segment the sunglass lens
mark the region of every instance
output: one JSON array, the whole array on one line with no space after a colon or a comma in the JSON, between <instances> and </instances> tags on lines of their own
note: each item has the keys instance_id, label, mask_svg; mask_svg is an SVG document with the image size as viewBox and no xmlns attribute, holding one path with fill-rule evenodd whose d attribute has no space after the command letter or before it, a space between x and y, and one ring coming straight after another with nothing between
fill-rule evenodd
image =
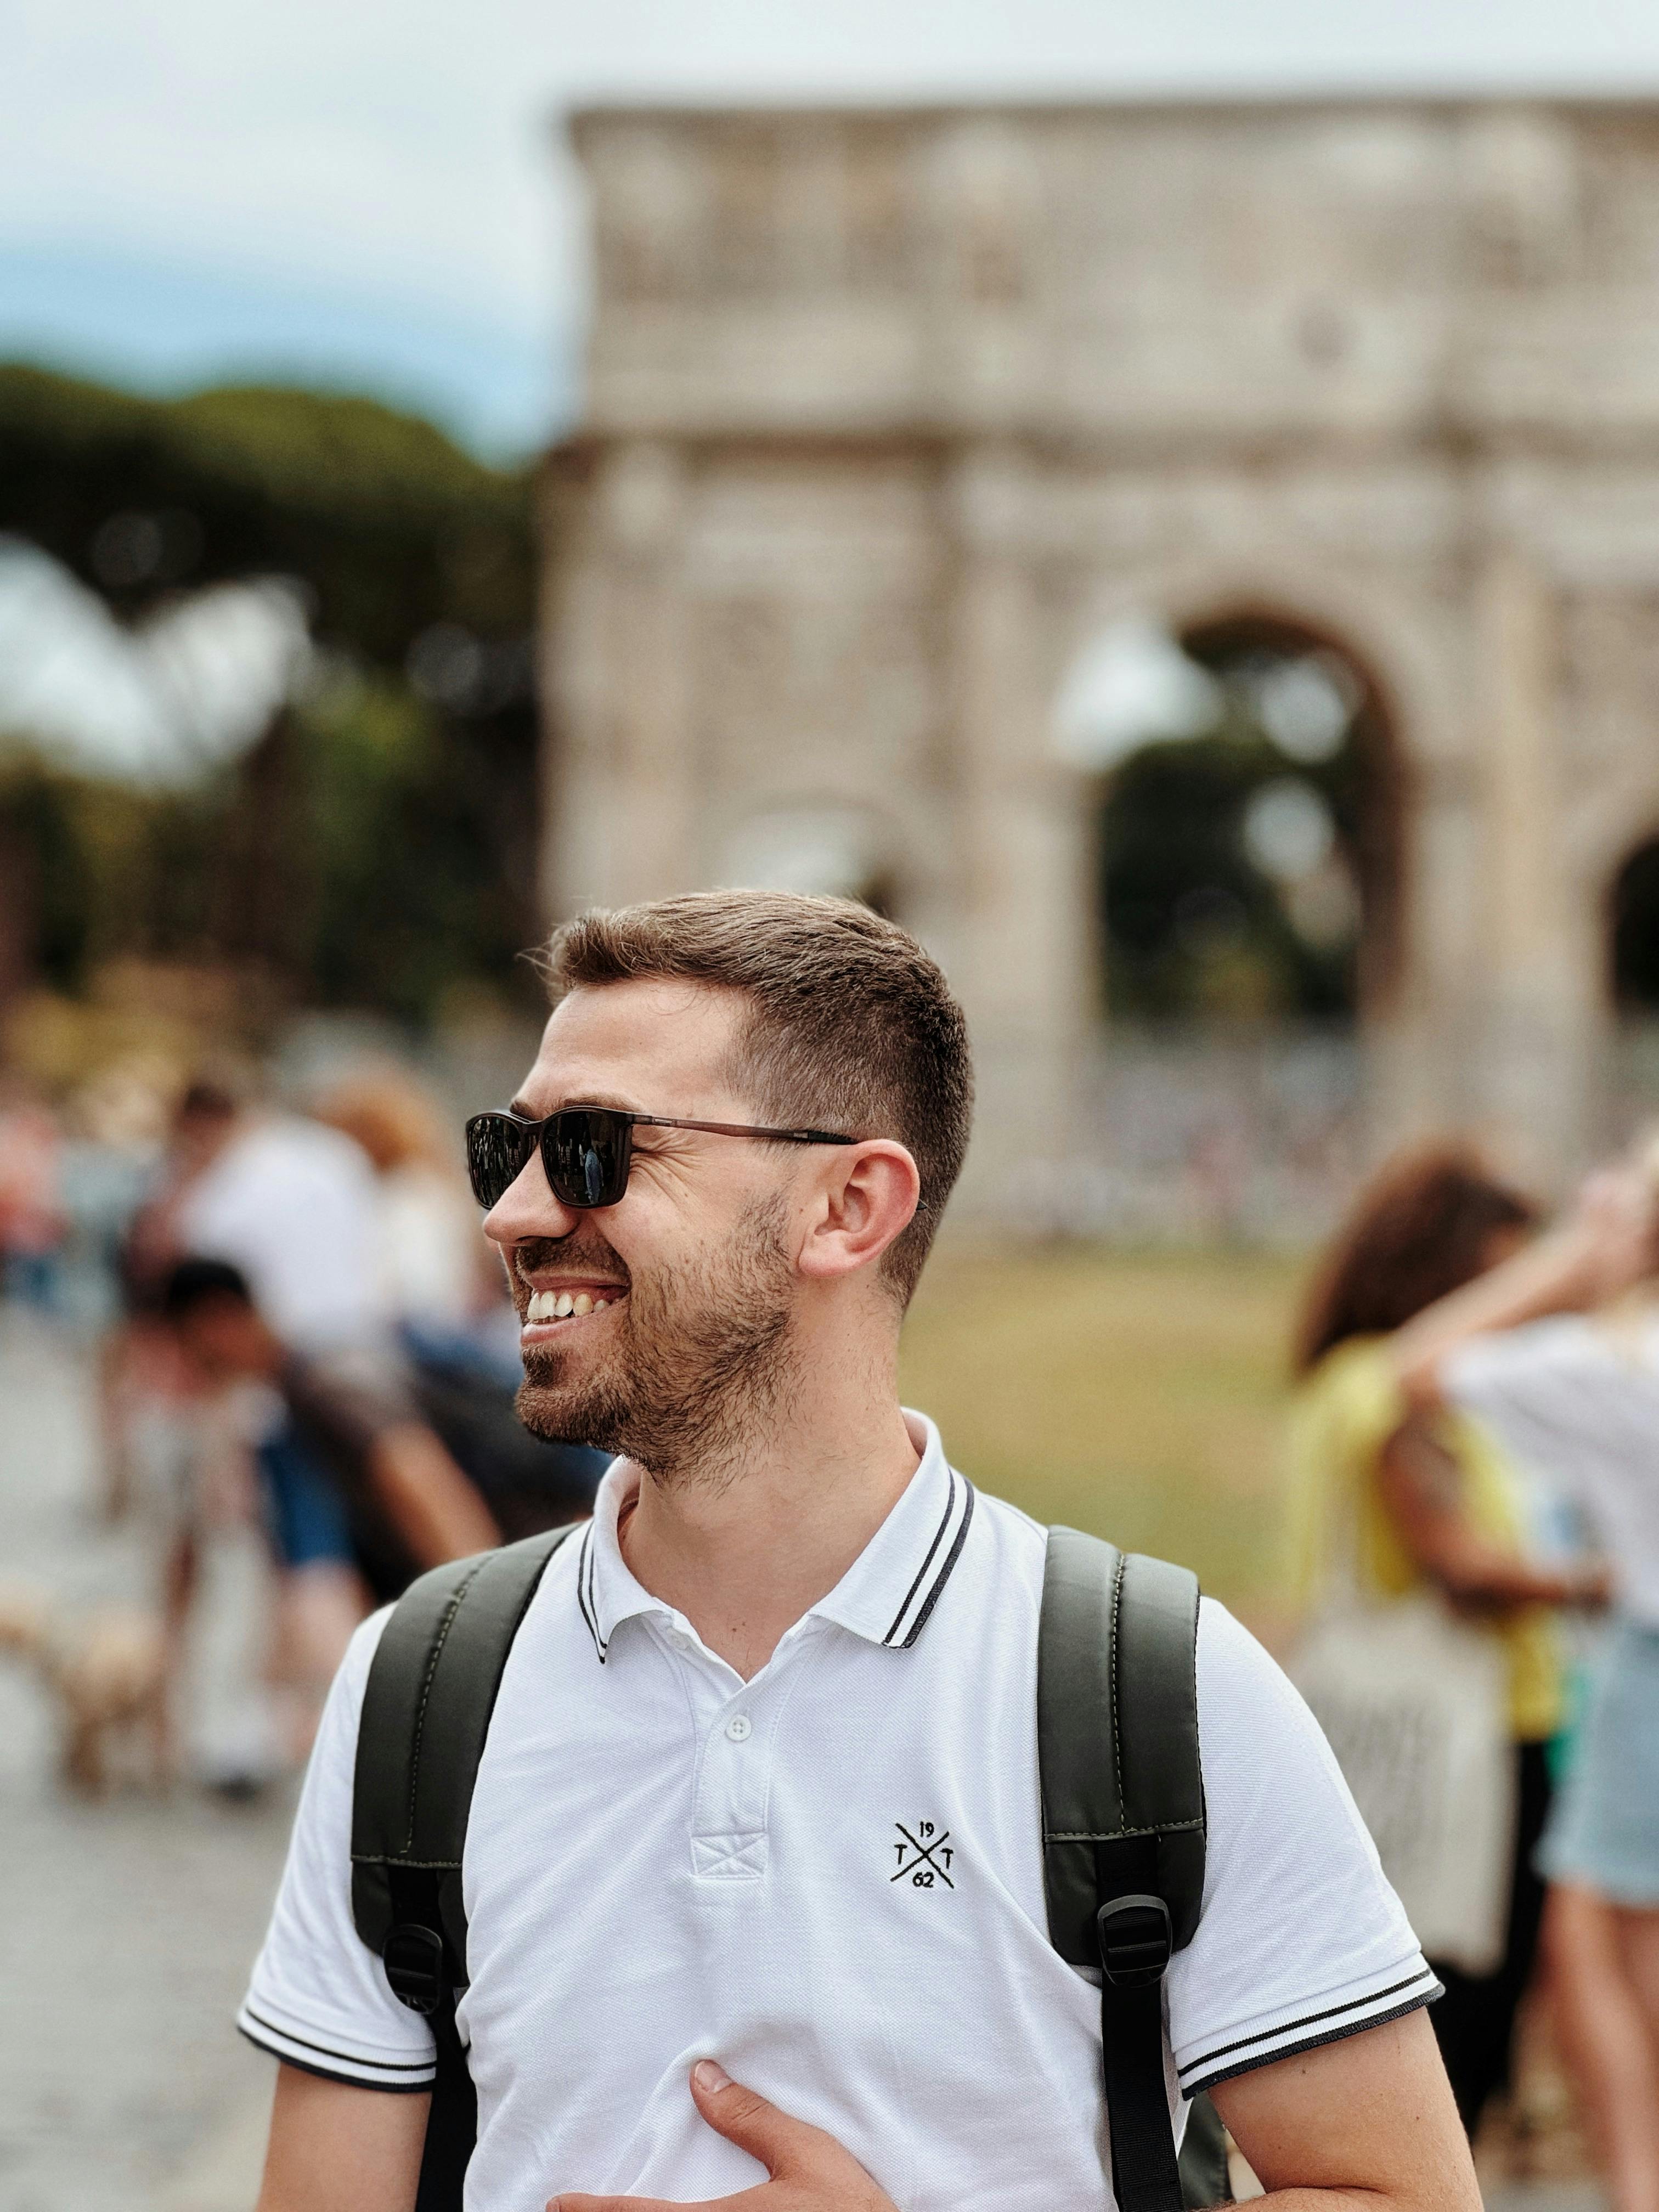
<instances>
[{"instance_id":1,"label":"sunglass lens","mask_svg":"<svg viewBox=\"0 0 1659 2212\"><path fill-rule=\"evenodd\" d=\"M553 1115L546 1126L542 1151L550 1187L562 1202L577 1208L588 1209L617 1204L626 1186L629 1162L629 1123L625 1117L599 1109L574 1109Z\"/></svg>"},{"instance_id":2,"label":"sunglass lens","mask_svg":"<svg viewBox=\"0 0 1659 2212\"><path fill-rule=\"evenodd\" d=\"M495 1112L475 1115L466 1125L467 1162L471 1186L477 1201L486 1209L492 1208L515 1181L533 1149L536 1132L511 1116Z\"/></svg>"}]
</instances>

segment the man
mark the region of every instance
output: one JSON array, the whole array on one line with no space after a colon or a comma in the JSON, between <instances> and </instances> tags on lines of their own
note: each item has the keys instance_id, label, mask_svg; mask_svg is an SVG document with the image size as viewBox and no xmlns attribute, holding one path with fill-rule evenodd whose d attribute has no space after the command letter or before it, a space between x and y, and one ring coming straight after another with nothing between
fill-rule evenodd
<instances>
[{"instance_id":1,"label":"man","mask_svg":"<svg viewBox=\"0 0 1659 2212\"><path fill-rule=\"evenodd\" d=\"M161 1310L196 1368L214 1385L260 1383L280 1397L290 1433L263 1441L259 1455L276 1463L267 1469L279 1552L289 1565L353 1557L372 1591L381 1599L397 1595L421 1569L495 1544L499 1530L482 1498L424 1418L398 1363L387 1353L358 1346L328 1357L290 1352L257 1306L241 1272L223 1261L189 1258L173 1267L161 1291Z\"/></svg>"},{"instance_id":2,"label":"man","mask_svg":"<svg viewBox=\"0 0 1659 2212\"><path fill-rule=\"evenodd\" d=\"M971 1093L966 1029L938 969L903 932L850 902L722 892L584 917L558 933L547 963L557 1003L514 1113L477 1130L472 1166L523 1321L523 1419L542 1433L601 1442L617 1452L585 1535L556 1552L514 1643L473 1797L465 1860L471 1981L458 2010L481 2107L467 2202L494 2212L646 2212L706 2200L759 2212L1079 2212L1109 2203L1097 1993L1047 1941L1033 1708L1044 1532L951 1470L932 1425L900 1409L895 1378L900 1322L966 1147ZM1422 2005L1435 1990L1318 1732L1275 1668L1219 1607L1205 1607L1197 1660L1210 1851L1203 1917L1168 1972L1171 2100L1206 2086L1267 2187L1342 2212L1475 2212L1479 2195ZM414 2201L434 2049L425 2022L399 2007L350 1922L349 1846L356 1717L379 1623L367 1624L340 1674L303 1796L289 1870L240 2025L282 2060L260 2212L408 2212ZM939 1880L897 1880L893 1858L906 1833L938 1839Z\"/></svg>"},{"instance_id":3,"label":"man","mask_svg":"<svg viewBox=\"0 0 1659 2212\"><path fill-rule=\"evenodd\" d=\"M187 1088L174 1115L173 1186L158 1207L161 1221L148 1233L170 1241L173 1255L204 1255L232 1263L246 1277L260 1310L281 1338L295 1351L337 1350L343 1345L380 1341L392 1324L380 1279L373 1170L360 1146L337 1131L298 1115L251 1111L218 1082L199 1079Z\"/></svg>"}]
</instances>

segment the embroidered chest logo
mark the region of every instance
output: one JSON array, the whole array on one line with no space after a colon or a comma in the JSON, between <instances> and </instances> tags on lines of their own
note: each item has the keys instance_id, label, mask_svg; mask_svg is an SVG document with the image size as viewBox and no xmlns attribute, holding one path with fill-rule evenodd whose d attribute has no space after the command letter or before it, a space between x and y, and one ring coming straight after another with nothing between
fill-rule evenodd
<instances>
[{"instance_id":1,"label":"embroidered chest logo","mask_svg":"<svg viewBox=\"0 0 1659 2212\"><path fill-rule=\"evenodd\" d=\"M897 1861L896 1871L889 1878L891 1884L908 1880L912 1887L927 1889L941 1881L947 1889L956 1887L949 1869L956 1855L950 1841L950 1832L938 1832L933 1821L918 1821L914 1833L902 1822L895 1822L897 1838L894 1846Z\"/></svg>"}]
</instances>

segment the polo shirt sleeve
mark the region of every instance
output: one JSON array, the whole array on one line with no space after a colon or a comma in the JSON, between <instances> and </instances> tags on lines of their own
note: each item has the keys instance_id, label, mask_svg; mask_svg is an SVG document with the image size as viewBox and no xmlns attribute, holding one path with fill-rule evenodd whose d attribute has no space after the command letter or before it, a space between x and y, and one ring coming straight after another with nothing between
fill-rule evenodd
<instances>
[{"instance_id":1,"label":"polo shirt sleeve","mask_svg":"<svg viewBox=\"0 0 1659 2212\"><path fill-rule=\"evenodd\" d=\"M354 2085L388 2091L417 2091L429 2087L434 2070L434 2043L426 2021L393 1998L379 1960L356 1935L350 1907L350 1828L358 1717L370 1663L390 1609L365 1622L355 1634L328 1698L304 1783L279 1895L236 2025L252 2042L298 2069Z\"/></svg>"},{"instance_id":2,"label":"polo shirt sleeve","mask_svg":"<svg viewBox=\"0 0 1659 2212\"><path fill-rule=\"evenodd\" d=\"M1218 1603L1202 1602L1197 1652L1198 1700L1206 1810L1206 1868L1201 1919L1191 1943L1174 1956L1166 1978L1170 2043L1183 2095L1402 2015L1441 1995L1322 1734L1296 1690L1260 1644Z\"/></svg>"}]
</instances>

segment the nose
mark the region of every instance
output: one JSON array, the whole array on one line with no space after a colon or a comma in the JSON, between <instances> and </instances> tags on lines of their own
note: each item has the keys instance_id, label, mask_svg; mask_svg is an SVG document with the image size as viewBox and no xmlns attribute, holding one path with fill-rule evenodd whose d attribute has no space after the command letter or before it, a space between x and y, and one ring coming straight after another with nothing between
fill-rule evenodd
<instances>
[{"instance_id":1,"label":"nose","mask_svg":"<svg viewBox=\"0 0 1659 2212\"><path fill-rule=\"evenodd\" d=\"M576 1225L578 1212L562 1202L551 1190L538 1148L531 1156L511 1186L483 1219L483 1234L501 1248L505 1258L519 1243L537 1239L561 1239L569 1235Z\"/></svg>"}]
</instances>

